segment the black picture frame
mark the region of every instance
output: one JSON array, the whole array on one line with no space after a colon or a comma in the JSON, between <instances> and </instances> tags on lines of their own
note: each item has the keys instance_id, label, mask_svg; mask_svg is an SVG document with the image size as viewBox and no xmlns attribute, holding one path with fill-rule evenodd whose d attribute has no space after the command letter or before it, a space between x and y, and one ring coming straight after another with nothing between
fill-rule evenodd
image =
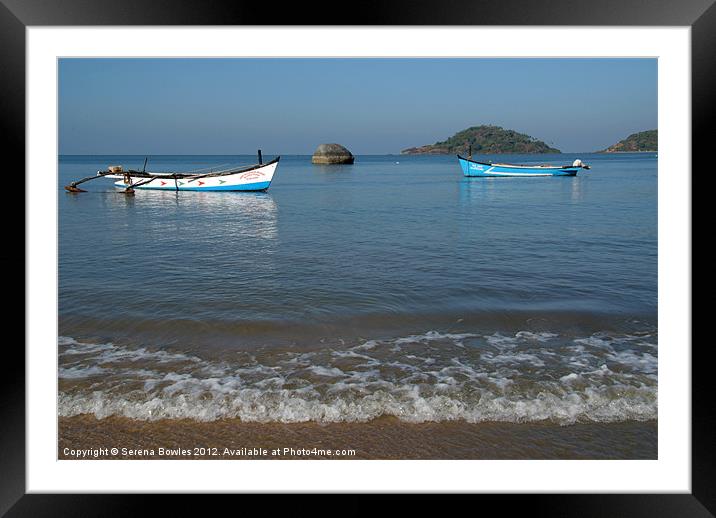
<instances>
[{"instance_id":1,"label":"black picture frame","mask_svg":"<svg viewBox=\"0 0 716 518\"><path fill-rule=\"evenodd\" d=\"M363 2L359 5L345 4L343 12L327 2L287 4L277 8L265 3L238 1L163 0L154 2L143 0L0 0L0 96L2 135L8 150L16 150L4 164L14 171L25 171L25 29L29 26L116 25L523 25L690 26L692 39L692 164L709 164L706 139L710 137L716 97L716 7L713 0L554 0L424 1ZM516 504L529 506L529 513L541 516L713 516L716 511L716 464L712 439L716 425L706 348L692 348L692 490L690 494L568 495L530 495L510 497L510 509ZM12 367L4 369L0 394L0 516L59 516L138 515L146 511L146 497L139 495L30 495L25 493L25 354L16 344L4 350ZM5 246L2 256L3 267L17 270L20 259L25 269L24 233L15 222L24 202L22 193L15 193L12 203L4 203L6 236L14 231L22 246ZM353 514L373 507L353 495L350 505L343 504L341 514ZM17 322L24 305L14 300L5 317ZM174 497L164 511L173 506L186 506L184 499ZM691 170L678 171L691 181Z\"/></svg>"}]
</instances>

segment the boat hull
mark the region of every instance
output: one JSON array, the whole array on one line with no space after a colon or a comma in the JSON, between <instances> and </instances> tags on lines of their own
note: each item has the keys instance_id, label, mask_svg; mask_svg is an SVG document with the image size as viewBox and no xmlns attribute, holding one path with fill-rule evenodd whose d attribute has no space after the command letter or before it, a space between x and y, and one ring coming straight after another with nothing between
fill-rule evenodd
<instances>
[{"instance_id":1,"label":"boat hull","mask_svg":"<svg viewBox=\"0 0 716 518\"><path fill-rule=\"evenodd\" d=\"M225 174L214 176L205 176L197 178L174 178L170 175L154 178L149 180L140 176L130 176L133 189L181 191L263 191L269 189L279 161L274 161L249 170L238 171L232 174ZM113 178L123 178L114 183L115 187L124 189L128 187L123 176L118 175ZM134 185L140 183L142 185Z\"/></svg>"},{"instance_id":2,"label":"boat hull","mask_svg":"<svg viewBox=\"0 0 716 518\"><path fill-rule=\"evenodd\" d=\"M495 164L478 162L464 158L458 155L458 159L464 176L469 177L531 177L554 176L575 176L581 167L577 166L529 166L506 164Z\"/></svg>"}]
</instances>

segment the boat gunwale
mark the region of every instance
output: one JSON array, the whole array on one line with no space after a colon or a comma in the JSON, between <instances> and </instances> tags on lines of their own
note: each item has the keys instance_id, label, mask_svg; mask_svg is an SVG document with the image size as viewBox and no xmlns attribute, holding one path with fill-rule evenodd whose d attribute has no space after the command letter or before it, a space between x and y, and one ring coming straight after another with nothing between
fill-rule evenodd
<instances>
[{"instance_id":1,"label":"boat gunwale","mask_svg":"<svg viewBox=\"0 0 716 518\"><path fill-rule=\"evenodd\" d=\"M195 179L199 178L234 175L247 172L274 164L280 161L280 155L275 158L265 163L259 164L255 164L241 168L227 170L218 172L194 174L186 172L175 172L155 173L130 170L113 173L116 177L121 178L128 173L130 176L138 178L160 178L165 177L181 179L191 178ZM111 178L113 176L106 175Z\"/></svg>"}]
</instances>

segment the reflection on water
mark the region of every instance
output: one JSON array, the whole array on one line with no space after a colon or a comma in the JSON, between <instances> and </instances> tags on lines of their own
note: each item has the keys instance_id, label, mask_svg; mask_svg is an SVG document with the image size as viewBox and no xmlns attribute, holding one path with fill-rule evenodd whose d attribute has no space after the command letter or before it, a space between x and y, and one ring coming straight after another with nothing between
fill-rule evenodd
<instances>
[{"instance_id":1,"label":"reflection on water","mask_svg":"<svg viewBox=\"0 0 716 518\"><path fill-rule=\"evenodd\" d=\"M313 172L318 173L326 174L333 173L348 173L356 170L355 169L354 164L312 164L312 168Z\"/></svg>"},{"instance_id":2,"label":"reflection on water","mask_svg":"<svg viewBox=\"0 0 716 518\"><path fill-rule=\"evenodd\" d=\"M170 229L180 231L185 237L188 229L195 227L191 213L198 213L213 219L222 218L222 225L227 224L225 239L231 239L238 236L244 238L277 239L277 222L278 212L276 203L270 193L262 192L181 192L153 190L144 190L133 196L127 196L120 191L100 193L104 207L110 209L135 211L140 204L142 212L153 213L153 216L142 221L140 230L144 232L154 232L161 233ZM135 212L129 212L130 218Z\"/></svg>"},{"instance_id":3,"label":"reflection on water","mask_svg":"<svg viewBox=\"0 0 716 518\"><path fill-rule=\"evenodd\" d=\"M185 192L179 192L163 190L137 190L135 196L126 196L119 188L116 193L111 191L101 193L108 203L128 201L133 202L139 198L143 205L154 208L162 208L174 202L177 206L183 204L187 206L202 207L203 209L222 210L227 209L252 212L261 211L275 211L276 205L269 192L203 192L199 191ZM75 199L82 198L79 196L71 196Z\"/></svg>"},{"instance_id":4,"label":"reflection on water","mask_svg":"<svg viewBox=\"0 0 716 518\"><path fill-rule=\"evenodd\" d=\"M463 203L473 203L482 200L488 200L494 197L495 191L495 180L504 180L506 179L484 178L467 178L466 176L460 184L460 201Z\"/></svg>"},{"instance_id":5,"label":"reflection on water","mask_svg":"<svg viewBox=\"0 0 716 518\"><path fill-rule=\"evenodd\" d=\"M572 196L571 198L574 203L576 203L582 200L583 192L582 186L583 182L582 178L576 176L571 178L571 192Z\"/></svg>"},{"instance_id":6,"label":"reflection on water","mask_svg":"<svg viewBox=\"0 0 716 518\"><path fill-rule=\"evenodd\" d=\"M460 200L462 204L489 200L498 201L503 194L507 199L533 191L536 195L540 193L561 192L569 194L571 203L578 203L582 201L584 186L588 178L578 175L573 177L551 177L547 178L539 177L511 178L464 178L460 183Z\"/></svg>"},{"instance_id":7,"label":"reflection on water","mask_svg":"<svg viewBox=\"0 0 716 518\"><path fill-rule=\"evenodd\" d=\"M78 323L92 317L99 318L99 328L107 328L101 321L109 319L125 322L128 329L141 320L152 319L169 320L179 317L199 320L214 315L230 316L260 305L264 294L253 287L258 285L270 288L280 269L276 261L278 238L278 205L270 193L215 193L138 190L134 196L127 196L97 181L93 191L76 195L60 196L60 244L59 270L61 311L82 315Z\"/></svg>"}]
</instances>

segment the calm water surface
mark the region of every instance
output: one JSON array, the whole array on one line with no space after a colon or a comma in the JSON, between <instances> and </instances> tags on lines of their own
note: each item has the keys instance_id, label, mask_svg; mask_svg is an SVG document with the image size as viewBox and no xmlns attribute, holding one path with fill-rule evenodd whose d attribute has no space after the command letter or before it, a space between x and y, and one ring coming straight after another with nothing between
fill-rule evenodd
<instances>
[{"instance_id":1,"label":"calm water surface","mask_svg":"<svg viewBox=\"0 0 716 518\"><path fill-rule=\"evenodd\" d=\"M133 198L118 194L107 179L87 183L88 194L70 195L61 186L115 163L141 169L144 157L59 157L59 415L119 416L143 421L188 418L203 422L227 418L265 422L368 422L387 415L409 422L543 422L559 424L654 420L657 414L657 160L654 154L578 155L481 156L495 161L566 164L579 157L593 168L572 178L463 178L454 156L360 156L352 166L312 166L308 156L283 156L268 193L213 193L138 191ZM150 156L150 171L189 170L230 163L253 163L250 156Z\"/></svg>"}]
</instances>

